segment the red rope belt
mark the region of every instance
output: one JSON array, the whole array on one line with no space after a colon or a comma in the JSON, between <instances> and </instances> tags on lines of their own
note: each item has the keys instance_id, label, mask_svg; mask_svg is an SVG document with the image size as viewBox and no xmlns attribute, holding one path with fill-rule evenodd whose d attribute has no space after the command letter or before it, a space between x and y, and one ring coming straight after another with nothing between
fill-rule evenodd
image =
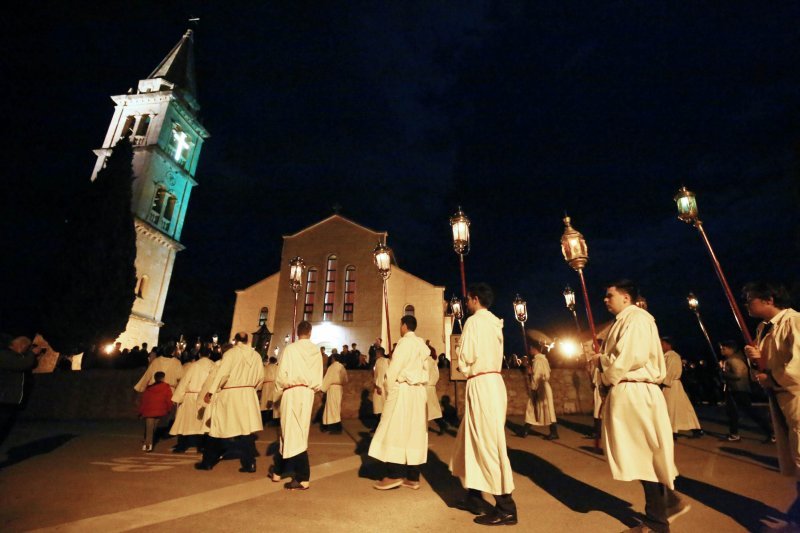
<instances>
[{"instance_id":1,"label":"red rope belt","mask_svg":"<svg viewBox=\"0 0 800 533\"><path fill-rule=\"evenodd\" d=\"M470 380L477 377L490 374L501 374L501 372L499 371L489 371L485 372L482 372L468 377L467 380Z\"/></svg>"},{"instance_id":2,"label":"red rope belt","mask_svg":"<svg viewBox=\"0 0 800 533\"><path fill-rule=\"evenodd\" d=\"M621 380L617 383L639 383L651 385L658 385L657 383L653 382L646 381L628 380Z\"/></svg>"},{"instance_id":3,"label":"red rope belt","mask_svg":"<svg viewBox=\"0 0 800 533\"><path fill-rule=\"evenodd\" d=\"M309 386L302 384L295 384L297 385L292 385L283 389L285 391L293 388L300 387L305 387L307 388Z\"/></svg>"},{"instance_id":4,"label":"red rope belt","mask_svg":"<svg viewBox=\"0 0 800 533\"><path fill-rule=\"evenodd\" d=\"M248 385L244 385L242 386L224 387L221 389L224 390L234 389L241 388L255 388L255 386Z\"/></svg>"}]
</instances>

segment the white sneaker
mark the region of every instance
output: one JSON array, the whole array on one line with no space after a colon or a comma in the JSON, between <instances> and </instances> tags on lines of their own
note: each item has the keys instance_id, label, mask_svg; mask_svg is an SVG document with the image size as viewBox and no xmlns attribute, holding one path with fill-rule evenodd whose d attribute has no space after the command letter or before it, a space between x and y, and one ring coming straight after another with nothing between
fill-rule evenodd
<instances>
[{"instance_id":1,"label":"white sneaker","mask_svg":"<svg viewBox=\"0 0 800 533\"><path fill-rule=\"evenodd\" d=\"M670 524L679 517L685 514L691 510L691 506L688 502L680 501L676 505L667 508L667 519Z\"/></svg>"},{"instance_id":2,"label":"white sneaker","mask_svg":"<svg viewBox=\"0 0 800 533\"><path fill-rule=\"evenodd\" d=\"M141 451L147 451L147 444L143 444L141 449L143 450Z\"/></svg>"}]
</instances>

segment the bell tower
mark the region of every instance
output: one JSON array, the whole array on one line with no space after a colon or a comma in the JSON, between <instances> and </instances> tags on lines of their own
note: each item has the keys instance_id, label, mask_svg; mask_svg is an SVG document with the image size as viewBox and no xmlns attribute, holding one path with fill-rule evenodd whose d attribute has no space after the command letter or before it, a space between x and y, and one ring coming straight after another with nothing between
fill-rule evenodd
<instances>
[{"instance_id":1,"label":"bell tower","mask_svg":"<svg viewBox=\"0 0 800 533\"><path fill-rule=\"evenodd\" d=\"M196 95L192 30L188 30L179 41L147 78L139 81L136 92L131 88L127 94L111 97L116 106L102 147L93 151L97 155L92 180L103 166L112 148L121 137L130 136L134 150L132 165L134 176L132 206L135 221L137 254L135 262L137 279L135 290L136 297L126 329L118 339L127 349L145 342L151 347L157 344L161 320L176 254L183 249L180 238L192 188L197 185L195 174L202 146L209 134L198 119L199 106Z\"/></svg>"}]
</instances>

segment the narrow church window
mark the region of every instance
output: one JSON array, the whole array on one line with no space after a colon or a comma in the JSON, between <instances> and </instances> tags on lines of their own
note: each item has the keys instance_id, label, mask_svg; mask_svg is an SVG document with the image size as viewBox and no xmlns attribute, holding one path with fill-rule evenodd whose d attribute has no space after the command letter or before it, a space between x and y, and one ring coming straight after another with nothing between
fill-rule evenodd
<instances>
[{"instance_id":1,"label":"narrow church window","mask_svg":"<svg viewBox=\"0 0 800 533\"><path fill-rule=\"evenodd\" d=\"M259 312L258 325L260 327L266 324L267 319L268 315L268 307L262 307Z\"/></svg>"},{"instance_id":2,"label":"narrow church window","mask_svg":"<svg viewBox=\"0 0 800 533\"><path fill-rule=\"evenodd\" d=\"M336 269L337 255L330 255L328 258L327 263L325 289L323 308L323 321L329 321L332 317L334 305L336 278Z\"/></svg>"},{"instance_id":3,"label":"narrow church window","mask_svg":"<svg viewBox=\"0 0 800 533\"><path fill-rule=\"evenodd\" d=\"M129 136L133 134L133 130L135 119L133 115L127 117L121 131L120 137L123 138Z\"/></svg>"},{"instance_id":4,"label":"narrow church window","mask_svg":"<svg viewBox=\"0 0 800 533\"><path fill-rule=\"evenodd\" d=\"M307 275L307 279L305 291L304 310L303 320L310 321L313 313L315 300L315 296L317 277L317 268L309 268Z\"/></svg>"},{"instance_id":5,"label":"narrow church window","mask_svg":"<svg viewBox=\"0 0 800 533\"><path fill-rule=\"evenodd\" d=\"M158 187L155 193L148 218L149 222L155 225L159 223L166 201L168 195L166 189L162 187Z\"/></svg>"},{"instance_id":6,"label":"narrow church window","mask_svg":"<svg viewBox=\"0 0 800 533\"><path fill-rule=\"evenodd\" d=\"M356 270L355 266L350 265L346 267L345 286L345 297L344 306L343 321L348 322L353 321L354 307L355 299L356 281L355 276Z\"/></svg>"},{"instance_id":7,"label":"narrow church window","mask_svg":"<svg viewBox=\"0 0 800 533\"><path fill-rule=\"evenodd\" d=\"M404 315L407 316L415 316L415 309L413 305L409 304L405 306L404 311Z\"/></svg>"},{"instance_id":8,"label":"narrow church window","mask_svg":"<svg viewBox=\"0 0 800 533\"><path fill-rule=\"evenodd\" d=\"M146 289L147 283L149 279L147 275L143 275L142 277L137 280L135 291L135 295L139 298L143 298Z\"/></svg>"},{"instance_id":9,"label":"narrow church window","mask_svg":"<svg viewBox=\"0 0 800 533\"><path fill-rule=\"evenodd\" d=\"M167 195L167 199L162 218L160 226L165 230L169 230L172 222L173 217L176 204L176 200L175 196Z\"/></svg>"},{"instance_id":10,"label":"narrow church window","mask_svg":"<svg viewBox=\"0 0 800 533\"><path fill-rule=\"evenodd\" d=\"M134 140L137 145L145 144L145 138L151 121L151 117L149 114L145 114L140 117L135 136Z\"/></svg>"}]
</instances>

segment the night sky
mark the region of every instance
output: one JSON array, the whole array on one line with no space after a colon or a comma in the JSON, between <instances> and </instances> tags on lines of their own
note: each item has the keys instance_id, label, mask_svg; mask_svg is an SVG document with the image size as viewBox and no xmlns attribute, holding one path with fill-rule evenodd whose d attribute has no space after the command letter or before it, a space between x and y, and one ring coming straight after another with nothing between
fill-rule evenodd
<instances>
[{"instance_id":1,"label":"night sky","mask_svg":"<svg viewBox=\"0 0 800 533\"><path fill-rule=\"evenodd\" d=\"M6 248L0 329L34 328L42 299L41 278L55 255L64 220L82 179L87 181L113 111L110 95L123 94L154 68L187 29L189 16L201 17L194 35L201 119L212 135L203 149L182 238L188 249L177 256L161 336L228 334L235 291L278 271L282 238L332 214L334 204L341 204L341 214L375 230L386 230L401 267L456 294L459 290L457 257L452 250L448 218L460 204L472 221L472 250L466 259L467 281L488 281L497 291L496 313L506 319L507 352L521 350L510 305L516 291L528 299L529 326L556 333L571 327L560 293L565 283L577 287L577 276L563 261L558 247L565 209L589 242L590 260L586 274L597 322L611 319L602 304L603 283L622 276L638 280L663 333L675 336L685 356L704 355L703 340L684 299L693 289L715 340L737 336L735 323L696 231L676 219L672 195L683 184L696 192L705 226L735 292L749 279L774 278L797 289L800 114L800 3L764 3L431 2L262 3L230 2L108 2L100 7L61 2L35 3L26 13L4 18L2 33L4 181L2 237Z\"/></svg>"}]
</instances>

